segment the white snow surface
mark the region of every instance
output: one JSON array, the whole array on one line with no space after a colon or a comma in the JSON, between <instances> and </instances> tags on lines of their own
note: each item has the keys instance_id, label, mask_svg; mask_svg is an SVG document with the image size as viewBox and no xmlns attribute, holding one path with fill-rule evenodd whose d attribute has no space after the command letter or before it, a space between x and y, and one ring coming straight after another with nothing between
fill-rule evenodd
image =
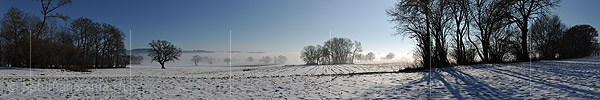
<instances>
[{"instance_id":1,"label":"white snow surface","mask_svg":"<svg viewBox=\"0 0 600 100\"><path fill-rule=\"evenodd\" d=\"M547 60L532 62L509 63L499 64L485 64L449 67L410 73L369 73L373 72L392 72L404 68L402 64L375 64L292 66L274 65L254 67L232 67L232 73L227 66L202 66L198 67L190 66L168 67L164 69L142 65L134 65L129 68L107 69L95 69L90 72L73 72L56 69L36 69L5 67L0 67L0 99L216 99L220 100L241 99L600 99L600 57L559 60Z\"/></svg>"}]
</instances>

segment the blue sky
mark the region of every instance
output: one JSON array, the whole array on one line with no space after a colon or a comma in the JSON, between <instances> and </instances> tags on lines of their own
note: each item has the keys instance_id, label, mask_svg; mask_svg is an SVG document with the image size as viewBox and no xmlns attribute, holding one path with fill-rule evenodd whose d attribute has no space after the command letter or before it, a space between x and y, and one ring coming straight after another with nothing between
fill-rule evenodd
<instances>
[{"instance_id":1,"label":"blue sky","mask_svg":"<svg viewBox=\"0 0 600 100\"><path fill-rule=\"evenodd\" d=\"M104 22L117 26L127 34L127 47L129 47L129 30L132 30L131 48L146 48L151 40L168 40L186 50L194 50L198 49L209 50L229 50L229 30L232 30L232 50L275 52L300 51L303 46L321 44L329 38L331 29L333 37L345 37L362 42L364 51L389 52L407 53L415 47L412 39L392 35L395 31L391 28L395 25L388 22L390 18L385 14L385 10L393 6L396 0L144 0L75 0L71 6L60 8L57 12L70 16L74 19L80 17L87 17L97 22ZM568 26L579 24L590 24L598 29L600 22L595 18L600 18L599 8L600 0L563 0L560 7L554 10ZM39 16L39 3L29 0L4 0L0 5L0 13L4 14L10 6L16 7L28 12Z\"/></svg>"}]
</instances>

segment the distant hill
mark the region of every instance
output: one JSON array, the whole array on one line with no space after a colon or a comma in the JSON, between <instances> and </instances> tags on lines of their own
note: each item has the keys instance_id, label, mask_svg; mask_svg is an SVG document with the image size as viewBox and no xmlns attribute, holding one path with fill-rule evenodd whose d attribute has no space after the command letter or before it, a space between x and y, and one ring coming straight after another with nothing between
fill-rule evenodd
<instances>
[{"instance_id":1,"label":"distant hill","mask_svg":"<svg viewBox=\"0 0 600 100\"><path fill-rule=\"evenodd\" d=\"M242 51L219 51L203 50L183 50L182 53L208 53L225 52L238 53L242 53ZM131 52L131 54L137 55L149 53L147 52L150 51L150 48L137 48L139 49L127 50L127 52L125 53L130 54L130 50ZM254 52L247 52L250 53L256 53ZM261 53L265 53L263 52L258 52Z\"/></svg>"},{"instance_id":2,"label":"distant hill","mask_svg":"<svg viewBox=\"0 0 600 100\"><path fill-rule=\"evenodd\" d=\"M147 52L150 51L150 48L138 48L140 49L127 50L126 53L129 54L137 55L149 53Z\"/></svg>"}]
</instances>

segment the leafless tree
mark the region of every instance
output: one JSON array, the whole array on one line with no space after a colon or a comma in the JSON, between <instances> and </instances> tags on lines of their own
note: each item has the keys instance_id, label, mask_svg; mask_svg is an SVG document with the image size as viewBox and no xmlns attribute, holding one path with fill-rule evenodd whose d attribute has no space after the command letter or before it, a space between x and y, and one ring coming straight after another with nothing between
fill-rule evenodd
<instances>
[{"instance_id":1,"label":"leafless tree","mask_svg":"<svg viewBox=\"0 0 600 100\"><path fill-rule=\"evenodd\" d=\"M273 59L272 58L268 56L265 56L260 59L259 60L264 63L271 63L271 62Z\"/></svg>"},{"instance_id":2,"label":"leafless tree","mask_svg":"<svg viewBox=\"0 0 600 100\"><path fill-rule=\"evenodd\" d=\"M463 64L470 63L469 60L474 58L469 58L466 53L468 49L464 42L465 42L465 35L470 32L470 26L472 10L472 4L471 0L451 0L450 3L451 16L455 26L454 29L455 29L455 33L453 35L454 44L453 47L453 53L451 54L454 58L455 59L457 64Z\"/></svg>"},{"instance_id":3,"label":"leafless tree","mask_svg":"<svg viewBox=\"0 0 600 100\"><path fill-rule=\"evenodd\" d=\"M390 52L390 53L387 54L385 58L385 59L389 59L387 60L392 59L395 57L395 54Z\"/></svg>"},{"instance_id":4,"label":"leafless tree","mask_svg":"<svg viewBox=\"0 0 600 100\"><path fill-rule=\"evenodd\" d=\"M534 45L533 45L535 49L535 52L538 53L541 59L556 59L556 54L558 53L559 47L560 38L562 38L565 28L566 30L566 26L565 24L561 22L560 18L556 15L548 16L544 15L535 20L530 28L530 32L531 32L530 38Z\"/></svg>"},{"instance_id":5,"label":"leafless tree","mask_svg":"<svg viewBox=\"0 0 600 100\"><path fill-rule=\"evenodd\" d=\"M149 56L153 59L150 61L156 61L160 64L162 69L165 69L164 65L165 63L166 62L178 60L181 55L181 48L176 47L175 45L165 40L153 40L148 44L152 47L151 48L148 55Z\"/></svg>"},{"instance_id":6,"label":"leafless tree","mask_svg":"<svg viewBox=\"0 0 600 100\"><path fill-rule=\"evenodd\" d=\"M375 56L373 52L370 52L368 53L367 54L365 57L367 59L365 60L372 61L375 59Z\"/></svg>"},{"instance_id":7,"label":"leafless tree","mask_svg":"<svg viewBox=\"0 0 600 100\"><path fill-rule=\"evenodd\" d=\"M481 50L478 44L472 41L472 40L469 36L469 41L476 49L479 56L483 62L498 62L502 59L490 59L493 55L496 58L502 54L497 54L492 52L491 50L499 49L501 48L492 48L492 43L498 42L493 40L506 35L503 35L502 30L511 24L510 17L511 19L511 8L512 2L505 0L478 0L473 4L474 6L473 14L472 16L474 27L479 31L478 34L473 35L480 44L481 46Z\"/></svg>"},{"instance_id":8,"label":"leafless tree","mask_svg":"<svg viewBox=\"0 0 600 100\"><path fill-rule=\"evenodd\" d=\"M366 58L364 54L358 53L354 55L355 59L354 57L355 63L356 61L361 62L366 61Z\"/></svg>"},{"instance_id":9,"label":"leafless tree","mask_svg":"<svg viewBox=\"0 0 600 100\"><path fill-rule=\"evenodd\" d=\"M326 49L328 47L331 58L331 64L338 64L351 63L352 59L352 52L354 44L353 43L350 39L344 38L339 38L335 37L331 39L328 41L324 43Z\"/></svg>"},{"instance_id":10,"label":"leafless tree","mask_svg":"<svg viewBox=\"0 0 600 100\"><path fill-rule=\"evenodd\" d=\"M7 61L11 66L23 66L25 63L25 58L29 54L24 52L30 47L24 45L31 41L27 40L30 35L32 22L27 20L33 16L28 16L29 14L24 12L17 8L10 8L4 15L2 19L1 26L0 30L2 30L0 34L2 38L5 49L5 55L2 55Z\"/></svg>"},{"instance_id":11,"label":"leafless tree","mask_svg":"<svg viewBox=\"0 0 600 100\"><path fill-rule=\"evenodd\" d=\"M274 57L274 61L273 59L274 63L282 64L286 62L287 61L287 57L283 56L284 55L281 55Z\"/></svg>"},{"instance_id":12,"label":"leafless tree","mask_svg":"<svg viewBox=\"0 0 600 100\"><path fill-rule=\"evenodd\" d=\"M41 4L41 13L43 16L42 22L37 25L38 26L38 30L35 38L39 38L36 36L43 36L40 34L44 33L46 22L48 19L49 18L59 18L65 20L65 21L69 19L69 17L61 14L60 13L50 14L54 11L59 8L70 5L72 4L72 0L39 0Z\"/></svg>"},{"instance_id":13,"label":"leafless tree","mask_svg":"<svg viewBox=\"0 0 600 100\"><path fill-rule=\"evenodd\" d=\"M230 58L225 58L224 61L225 62L228 64L232 61L231 60Z\"/></svg>"},{"instance_id":14,"label":"leafless tree","mask_svg":"<svg viewBox=\"0 0 600 100\"><path fill-rule=\"evenodd\" d=\"M317 55L314 56L318 57L317 60L317 64L331 64L331 56L330 49L325 47L325 46L318 45L316 46L317 50Z\"/></svg>"},{"instance_id":15,"label":"leafless tree","mask_svg":"<svg viewBox=\"0 0 600 100\"><path fill-rule=\"evenodd\" d=\"M530 59L529 54L528 42L527 37L529 32L528 27L529 29L529 22L536 19L541 15L543 15L549 12L549 9L554 8L559 6L560 0L514 0L514 5L510 8L514 8L514 13L512 13L513 18L512 19L512 20L517 26L521 31L520 38L521 42L520 43L520 54L517 54L517 58L521 61L525 61Z\"/></svg>"},{"instance_id":16,"label":"leafless tree","mask_svg":"<svg viewBox=\"0 0 600 100\"><path fill-rule=\"evenodd\" d=\"M253 57L249 57L245 60L248 62L252 63L254 60L254 58Z\"/></svg>"},{"instance_id":17,"label":"leafless tree","mask_svg":"<svg viewBox=\"0 0 600 100\"><path fill-rule=\"evenodd\" d=\"M358 41L354 41L354 49L352 53L351 63L354 63L355 56L356 58L360 53L360 52L364 51L362 50L362 46L360 42Z\"/></svg>"},{"instance_id":18,"label":"leafless tree","mask_svg":"<svg viewBox=\"0 0 600 100\"><path fill-rule=\"evenodd\" d=\"M416 40L417 42L417 46L420 51L418 55L422 58L420 63L424 66L433 66L435 67L448 65L446 39L448 27L451 20L450 13L452 11L446 11L450 6L448 1L444 0L400 0L393 8L387 10L387 14L393 18L389 21L396 23L397 35L402 35L407 36Z\"/></svg>"},{"instance_id":19,"label":"leafless tree","mask_svg":"<svg viewBox=\"0 0 600 100\"><path fill-rule=\"evenodd\" d=\"M316 47L311 45L312 46L308 46L304 47L302 51L301 52L301 57L306 64L316 64L320 63L318 61L319 58L318 54L319 56L318 49Z\"/></svg>"},{"instance_id":20,"label":"leafless tree","mask_svg":"<svg viewBox=\"0 0 600 100\"><path fill-rule=\"evenodd\" d=\"M196 56L192 56L194 57L190 60L195 63L195 66L198 66L198 63L202 61L202 57L198 55L194 55Z\"/></svg>"}]
</instances>

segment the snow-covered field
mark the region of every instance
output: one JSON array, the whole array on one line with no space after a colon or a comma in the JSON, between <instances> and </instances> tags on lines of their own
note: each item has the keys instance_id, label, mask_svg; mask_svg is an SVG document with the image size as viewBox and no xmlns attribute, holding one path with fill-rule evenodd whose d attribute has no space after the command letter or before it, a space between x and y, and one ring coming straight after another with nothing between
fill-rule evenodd
<instances>
[{"instance_id":1,"label":"snow-covered field","mask_svg":"<svg viewBox=\"0 0 600 100\"><path fill-rule=\"evenodd\" d=\"M392 72L403 68L403 64L368 64L346 65L294 66L273 65L254 67L232 67L230 72L230 67L223 66L207 67L209 66L193 67L189 66L169 67L163 70L158 67L150 67L143 65L135 65L130 68L112 69L96 69L91 72L72 72L56 69L35 69L0 67L0 99L16 99L20 98L29 99L71 99L75 98L92 99L185 99L193 98L214 99L268 99L272 98L281 99L332 99L336 98L347 99L476 99L600 99L600 57L575 59L499 64L487 64L441 68L429 71L409 73L385 73L359 74L370 72Z\"/></svg>"}]
</instances>

